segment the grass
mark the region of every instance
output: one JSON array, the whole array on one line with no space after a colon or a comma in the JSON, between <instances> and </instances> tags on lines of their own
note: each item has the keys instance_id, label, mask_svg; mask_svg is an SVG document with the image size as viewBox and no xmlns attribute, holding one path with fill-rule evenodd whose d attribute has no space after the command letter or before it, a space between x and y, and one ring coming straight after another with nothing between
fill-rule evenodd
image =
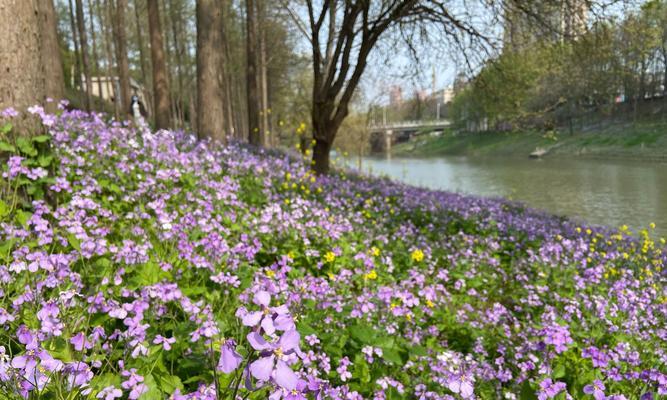
<instances>
[{"instance_id":1,"label":"grass","mask_svg":"<svg viewBox=\"0 0 667 400\"><path fill-rule=\"evenodd\" d=\"M646 159L660 161L667 161L667 121L642 121L636 123L618 124L580 130L570 133L565 130L547 133L535 131L463 133L448 130L441 137L422 136L408 143L400 144L394 147L393 154L401 156L422 157L450 155L487 156L505 156L526 157L538 147L549 149L548 157L593 157L635 159Z\"/></svg>"}]
</instances>

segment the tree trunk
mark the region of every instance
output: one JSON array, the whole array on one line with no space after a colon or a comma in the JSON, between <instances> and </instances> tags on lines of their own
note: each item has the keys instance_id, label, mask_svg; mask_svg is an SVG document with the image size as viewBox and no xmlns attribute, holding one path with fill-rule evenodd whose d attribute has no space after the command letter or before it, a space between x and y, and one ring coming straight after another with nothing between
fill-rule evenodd
<instances>
[{"instance_id":1,"label":"tree trunk","mask_svg":"<svg viewBox=\"0 0 667 400\"><path fill-rule=\"evenodd\" d=\"M89 69L88 54L87 35L85 25L82 0L75 0L76 8L76 18L80 43L81 55L83 73L85 80L85 86L84 107L86 111L91 111L90 100L92 85L91 78Z\"/></svg>"},{"instance_id":2,"label":"tree trunk","mask_svg":"<svg viewBox=\"0 0 667 400\"><path fill-rule=\"evenodd\" d=\"M232 96L233 86L236 80L232 80L229 63L230 57L229 44L227 30L228 12L232 2L223 2L222 13L222 28L221 33L223 60L222 72L223 80L223 84L225 92L226 115L225 120L225 130L227 135L235 138L238 132L236 125L237 118L235 114L234 100L235 96Z\"/></svg>"},{"instance_id":3,"label":"tree trunk","mask_svg":"<svg viewBox=\"0 0 667 400\"><path fill-rule=\"evenodd\" d=\"M74 83L74 88L77 88L78 90L82 90L81 72L81 67L79 45L78 35L76 25L74 14L74 7L72 1L73 0L69 0L69 11L70 27L72 34L72 39L74 43L74 56L75 60ZM81 102L83 103L83 98L81 98Z\"/></svg>"},{"instance_id":4,"label":"tree trunk","mask_svg":"<svg viewBox=\"0 0 667 400\"><path fill-rule=\"evenodd\" d=\"M254 0L246 0L246 19L247 21L246 32L247 80L247 101L248 117L249 143L256 146L262 146L263 142L260 126L260 102L258 86L257 61L257 52L256 54L257 42L256 9L254 4Z\"/></svg>"},{"instance_id":5,"label":"tree trunk","mask_svg":"<svg viewBox=\"0 0 667 400\"><path fill-rule=\"evenodd\" d=\"M268 94L268 73L266 41L266 33L265 4L264 0L257 0L258 9L259 35L260 48L259 61L260 68L259 81L259 85L261 92L261 134L265 145L271 147L273 144L273 138L271 135L269 121L269 115L271 111Z\"/></svg>"},{"instance_id":6,"label":"tree trunk","mask_svg":"<svg viewBox=\"0 0 667 400\"><path fill-rule=\"evenodd\" d=\"M319 139L315 139L315 144L313 148L313 163L312 168L314 172L318 175L325 175L329 173L330 167L330 153L332 144L325 140Z\"/></svg>"},{"instance_id":7,"label":"tree trunk","mask_svg":"<svg viewBox=\"0 0 667 400\"><path fill-rule=\"evenodd\" d=\"M131 114L130 103L131 93L129 73L129 67L125 24L125 14L127 6L127 0L117 0L115 5L114 16L112 26L114 33L114 40L120 91L120 107L123 114Z\"/></svg>"},{"instance_id":8,"label":"tree trunk","mask_svg":"<svg viewBox=\"0 0 667 400\"><path fill-rule=\"evenodd\" d=\"M102 77L100 71L99 60L97 48L97 44L94 21L94 11L91 0L88 0L89 19L91 35L92 53L91 51L93 64L97 78L98 96L99 110L102 112L103 108L104 101L102 97L103 90L102 81Z\"/></svg>"},{"instance_id":9,"label":"tree trunk","mask_svg":"<svg viewBox=\"0 0 667 400\"><path fill-rule=\"evenodd\" d=\"M168 129L170 125L170 98L168 83L167 73L159 11L158 0L147 0L149 25L149 32L151 47L151 53L153 76L153 85L155 116L156 127L159 129Z\"/></svg>"},{"instance_id":10,"label":"tree trunk","mask_svg":"<svg viewBox=\"0 0 667 400\"><path fill-rule=\"evenodd\" d=\"M55 100L45 105L47 111L54 112L57 110L57 102L65 98L64 87L64 76L58 40L57 25L57 15L52 0L43 0L39 2L40 10L39 27L40 25L42 63L44 67L45 91L46 97Z\"/></svg>"},{"instance_id":11,"label":"tree trunk","mask_svg":"<svg viewBox=\"0 0 667 400\"><path fill-rule=\"evenodd\" d=\"M178 32L180 19L177 17L180 11L175 8L174 0L169 0L169 20L171 27L172 38L175 61L175 71L177 88L176 92L175 107L175 113L176 119L180 128L184 127L184 112L183 108L185 95L185 90L183 81L184 69L182 43L179 39L180 36Z\"/></svg>"},{"instance_id":12,"label":"tree trunk","mask_svg":"<svg viewBox=\"0 0 667 400\"><path fill-rule=\"evenodd\" d=\"M117 92L115 80L112 73L115 62L111 48L111 41L110 22L111 18L110 3L106 3L106 7L103 11L99 0L95 0L96 9L101 25L104 31L104 46L106 62L105 69L106 76L105 83L106 91L109 97L113 99L114 113L116 119L120 119L121 111L119 105L119 96Z\"/></svg>"},{"instance_id":13,"label":"tree trunk","mask_svg":"<svg viewBox=\"0 0 667 400\"><path fill-rule=\"evenodd\" d=\"M152 91L149 84L147 70L148 70L144 45L143 34L141 27L141 22L139 10L139 0L134 1L135 20L137 41L139 53L142 82L144 89L148 94L144 101L145 101L149 116L153 116L152 97Z\"/></svg>"},{"instance_id":14,"label":"tree trunk","mask_svg":"<svg viewBox=\"0 0 667 400\"><path fill-rule=\"evenodd\" d=\"M225 142L224 119L225 107L223 95L224 91L223 83L222 68L224 62L223 54L220 50L222 43L222 32L223 24L220 0L198 0L196 6L197 30L197 107L198 111L197 128L199 136Z\"/></svg>"},{"instance_id":15,"label":"tree trunk","mask_svg":"<svg viewBox=\"0 0 667 400\"><path fill-rule=\"evenodd\" d=\"M1 69L0 78L0 111L10 106L22 111L26 108L42 101L45 95L44 70L40 53L40 34L38 12L33 2L22 0L4 1L0 9L0 50ZM31 123L26 123L25 128L30 127ZM23 125L16 128L22 129Z\"/></svg>"}]
</instances>

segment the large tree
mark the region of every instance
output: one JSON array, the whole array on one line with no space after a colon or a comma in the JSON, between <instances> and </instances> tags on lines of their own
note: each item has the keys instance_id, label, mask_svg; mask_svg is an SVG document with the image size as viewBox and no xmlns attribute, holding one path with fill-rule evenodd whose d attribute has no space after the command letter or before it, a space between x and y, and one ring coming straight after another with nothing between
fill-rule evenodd
<instances>
[{"instance_id":1,"label":"large tree","mask_svg":"<svg viewBox=\"0 0 667 400\"><path fill-rule=\"evenodd\" d=\"M158 129L168 129L170 126L170 96L168 78L163 41L163 37L160 19L158 0L147 0L151 54L153 78L153 85L155 124Z\"/></svg>"},{"instance_id":2,"label":"large tree","mask_svg":"<svg viewBox=\"0 0 667 400\"><path fill-rule=\"evenodd\" d=\"M0 110L10 106L21 110L38 103L43 103L46 97L61 98L62 94L63 76L59 52L51 47L58 44L55 40L55 14L50 0L44 0L38 4L34 2L19 0L3 0L0 9L0 37L0 60L2 60L0 78Z\"/></svg>"},{"instance_id":3,"label":"large tree","mask_svg":"<svg viewBox=\"0 0 667 400\"><path fill-rule=\"evenodd\" d=\"M197 127L199 136L221 141L225 141L225 127L224 122L225 108L223 67L224 63L223 40L223 26L222 5L220 0L198 0L196 7L197 31Z\"/></svg>"},{"instance_id":4,"label":"large tree","mask_svg":"<svg viewBox=\"0 0 667 400\"><path fill-rule=\"evenodd\" d=\"M45 94L46 97L54 100L54 102L45 104L49 112L55 112L57 103L56 101L64 99L65 95L64 90L64 76L58 39L57 24L57 15L52 0L41 0L39 3L39 18L41 53L42 62L44 66Z\"/></svg>"}]
</instances>

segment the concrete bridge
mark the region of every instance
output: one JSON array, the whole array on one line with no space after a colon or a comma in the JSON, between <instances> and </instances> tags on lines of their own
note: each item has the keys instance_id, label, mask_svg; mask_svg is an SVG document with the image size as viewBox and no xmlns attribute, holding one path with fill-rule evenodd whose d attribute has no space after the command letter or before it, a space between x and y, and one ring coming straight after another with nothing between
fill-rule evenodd
<instances>
[{"instance_id":1,"label":"concrete bridge","mask_svg":"<svg viewBox=\"0 0 667 400\"><path fill-rule=\"evenodd\" d=\"M407 142L417 136L425 134L441 134L443 130L452 124L449 120L443 119L439 120L404 121L372 125L369 127L370 133L370 145L372 153L389 153L393 145L399 143Z\"/></svg>"}]
</instances>

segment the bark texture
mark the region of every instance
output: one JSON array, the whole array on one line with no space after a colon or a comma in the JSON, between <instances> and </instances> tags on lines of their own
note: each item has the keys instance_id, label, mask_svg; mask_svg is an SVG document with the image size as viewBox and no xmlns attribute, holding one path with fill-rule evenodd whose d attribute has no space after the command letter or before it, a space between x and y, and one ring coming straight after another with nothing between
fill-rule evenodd
<instances>
[{"instance_id":1,"label":"bark texture","mask_svg":"<svg viewBox=\"0 0 667 400\"><path fill-rule=\"evenodd\" d=\"M247 79L247 94L248 126L249 134L248 139L250 144L262 147L263 143L260 124L260 105L259 82L257 70L257 44L258 46L257 33L256 8L254 0L246 0L246 31Z\"/></svg>"},{"instance_id":2,"label":"bark texture","mask_svg":"<svg viewBox=\"0 0 667 400\"><path fill-rule=\"evenodd\" d=\"M198 0L196 8L197 26L197 128L200 136L225 142L224 122L225 106L223 78L222 70L224 61L222 47L222 29L223 25L222 10L219 0Z\"/></svg>"},{"instance_id":3,"label":"bark texture","mask_svg":"<svg viewBox=\"0 0 667 400\"><path fill-rule=\"evenodd\" d=\"M157 129L168 129L170 126L170 97L168 79L168 73L166 65L162 31L160 19L158 0L147 0L152 67L155 121Z\"/></svg>"}]
</instances>

